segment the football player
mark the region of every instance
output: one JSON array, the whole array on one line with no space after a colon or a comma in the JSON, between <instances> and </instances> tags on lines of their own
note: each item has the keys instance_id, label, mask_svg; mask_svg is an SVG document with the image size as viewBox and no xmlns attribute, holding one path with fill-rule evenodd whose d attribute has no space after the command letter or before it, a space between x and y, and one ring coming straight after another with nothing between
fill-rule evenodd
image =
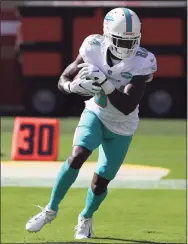
<instances>
[{"instance_id":1,"label":"football player","mask_svg":"<svg viewBox=\"0 0 188 244\"><path fill-rule=\"evenodd\" d=\"M92 95L93 97L87 101L85 108L82 114L74 136L72 152L61 168L55 184L52 191L51 197L46 207L38 214L29 220L26 225L26 229L30 232L35 232L40 231L43 226L55 219L58 212L58 207L60 203L64 198L68 190L77 178L80 169L84 163L95 149L99 147L99 155L96 169L94 173L91 185L88 190L84 210L78 215L78 224L75 229L75 239L83 239L92 237L92 221L93 215L107 196L107 188L110 181L114 179L127 153L134 133L138 125L139 120L138 116L139 108L139 103L144 93L146 87L146 83L153 79L153 73L157 70L156 59L154 55L145 49L140 47L141 33L141 23L139 18L136 13L129 9L125 8L115 8L108 13L104 18L103 35L91 35L86 38L80 48L79 54L74 62L67 67L61 76L57 87L65 94L75 93L83 95Z\"/></svg>"}]
</instances>

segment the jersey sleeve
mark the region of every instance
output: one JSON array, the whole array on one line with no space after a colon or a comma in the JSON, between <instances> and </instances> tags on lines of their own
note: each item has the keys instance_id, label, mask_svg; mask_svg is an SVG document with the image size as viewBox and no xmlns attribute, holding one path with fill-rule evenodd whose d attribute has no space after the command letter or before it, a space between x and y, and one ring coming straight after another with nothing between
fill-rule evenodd
<instances>
[{"instance_id":1,"label":"jersey sleeve","mask_svg":"<svg viewBox=\"0 0 188 244\"><path fill-rule=\"evenodd\" d=\"M79 52L82 57L84 61L84 62L88 62L90 61L90 57L95 53L95 49L99 47L101 45L100 41L101 41L100 35L94 34L92 35L91 35L87 37L86 37L81 46L79 50Z\"/></svg>"},{"instance_id":2,"label":"jersey sleeve","mask_svg":"<svg viewBox=\"0 0 188 244\"><path fill-rule=\"evenodd\" d=\"M148 54L147 57L139 57L139 65L135 73L133 74L136 75L147 75L152 74L157 71L157 61L155 55L150 52L146 53Z\"/></svg>"}]
</instances>

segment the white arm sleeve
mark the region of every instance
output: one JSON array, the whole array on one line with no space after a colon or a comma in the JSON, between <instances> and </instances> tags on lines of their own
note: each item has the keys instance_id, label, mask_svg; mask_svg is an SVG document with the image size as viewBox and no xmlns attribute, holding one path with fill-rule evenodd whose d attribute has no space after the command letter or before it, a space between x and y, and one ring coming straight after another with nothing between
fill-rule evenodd
<instances>
[{"instance_id":1,"label":"white arm sleeve","mask_svg":"<svg viewBox=\"0 0 188 244\"><path fill-rule=\"evenodd\" d=\"M141 58L143 59L140 66L139 67L135 72L134 75L147 75L152 74L157 71L157 64L156 57L151 53L149 53L147 58Z\"/></svg>"}]
</instances>

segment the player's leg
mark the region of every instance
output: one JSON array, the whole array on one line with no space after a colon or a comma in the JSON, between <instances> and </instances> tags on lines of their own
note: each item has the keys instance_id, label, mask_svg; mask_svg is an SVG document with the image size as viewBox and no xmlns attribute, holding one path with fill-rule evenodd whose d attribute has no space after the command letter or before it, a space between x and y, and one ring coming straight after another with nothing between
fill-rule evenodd
<instances>
[{"instance_id":1,"label":"player's leg","mask_svg":"<svg viewBox=\"0 0 188 244\"><path fill-rule=\"evenodd\" d=\"M122 136L116 135L108 131L108 135L112 135L103 140L102 144L99 148L99 159L98 159L96 171L93 178L91 186L88 190L85 207L79 216L78 223L78 228L80 225L80 230L76 232L75 237L76 239L80 239L89 238L91 233L87 230L92 229L92 217L94 213L99 207L106 197L107 195L107 187L110 181L114 178L118 171L125 157L131 142L132 136Z\"/></svg>"},{"instance_id":2,"label":"player's leg","mask_svg":"<svg viewBox=\"0 0 188 244\"><path fill-rule=\"evenodd\" d=\"M115 138L111 139L104 139L102 143L99 148L99 158L97 163L96 174L93 179L91 187L88 189L88 193L86 203L85 209L82 211L81 215L86 218L90 218L94 215L93 214L98 208L107 195L107 186L110 181L115 177L125 157L129 147L131 140L132 136L121 136L117 135Z\"/></svg>"},{"instance_id":3,"label":"player's leg","mask_svg":"<svg viewBox=\"0 0 188 244\"><path fill-rule=\"evenodd\" d=\"M64 163L59 173L54 186L52 190L50 202L48 204L48 208L53 210L57 212L59 204L64 197L68 190L75 181L78 175L80 169L82 165L87 159L90 155L92 151L82 146L73 146L72 153ZM84 134L85 135L84 131L82 131L81 136L83 132Z\"/></svg>"},{"instance_id":4,"label":"player's leg","mask_svg":"<svg viewBox=\"0 0 188 244\"><path fill-rule=\"evenodd\" d=\"M56 183L52 191L51 199L48 205L50 209L57 211L58 209L58 205L65 195L67 191L77 178L80 169L82 165L87 159L90 155L93 150L98 147L101 142L102 138L102 129L100 121L95 114L87 110L85 110L82 115L79 123L76 129L73 142L73 148L71 156L67 159L62 168L57 178Z\"/></svg>"},{"instance_id":5,"label":"player's leg","mask_svg":"<svg viewBox=\"0 0 188 244\"><path fill-rule=\"evenodd\" d=\"M78 217L78 224L75 229L75 239L82 239L91 238L92 236L92 216L93 214L98 208L101 203L105 198L107 194L107 185L111 181L99 176L98 174L94 173L91 186L88 190L88 191L85 208L82 212Z\"/></svg>"},{"instance_id":6,"label":"player's leg","mask_svg":"<svg viewBox=\"0 0 188 244\"><path fill-rule=\"evenodd\" d=\"M93 150L98 147L101 142L102 138L102 125L100 121L95 114L87 110L85 110L82 115L74 136L72 153L71 153L70 157L66 160L61 169L56 180L56 182L52 190L51 198L47 206L39 215L35 216L31 219L30 219L26 225L26 229L29 231L38 231L47 223L53 220L57 213L59 204L64 197L68 190L77 178L80 169L82 165L87 159Z\"/></svg>"},{"instance_id":7,"label":"player's leg","mask_svg":"<svg viewBox=\"0 0 188 244\"><path fill-rule=\"evenodd\" d=\"M105 138L99 148L99 159L97 163L96 171L95 172L102 177L111 181L112 180L114 179L123 162L125 158L129 148L132 140L132 136L127 136L115 135L115 137L111 139Z\"/></svg>"}]
</instances>

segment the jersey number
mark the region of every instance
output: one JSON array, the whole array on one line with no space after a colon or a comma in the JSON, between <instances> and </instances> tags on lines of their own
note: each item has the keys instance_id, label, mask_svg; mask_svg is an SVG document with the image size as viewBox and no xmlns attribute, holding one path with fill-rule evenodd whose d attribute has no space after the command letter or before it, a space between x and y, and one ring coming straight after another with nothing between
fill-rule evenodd
<instances>
[{"instance_id":1,"label":"jersey number","mask_svg":"<svg viewBox=\"0 0 188 244\"><path fill-rule=\"evenodd\" d=\"M107 97L104 92L105 91L101 90L100 93L96 94L94 100L95 98L95 103L99 106L103 108L105 108L107 105Z\"/></svg>"},{"instance_id":2,"label":"jersey number","mask_svg":"<svg viewBox=\"0 0 188 244\"><path fill-rule=\"evenodd\" d=\"M146 58L148 56L148 52L145 48L141 48L140 47L141 51L137 51L136 56L141 56L139 57Z\"/></svg>"}]
</instances>

